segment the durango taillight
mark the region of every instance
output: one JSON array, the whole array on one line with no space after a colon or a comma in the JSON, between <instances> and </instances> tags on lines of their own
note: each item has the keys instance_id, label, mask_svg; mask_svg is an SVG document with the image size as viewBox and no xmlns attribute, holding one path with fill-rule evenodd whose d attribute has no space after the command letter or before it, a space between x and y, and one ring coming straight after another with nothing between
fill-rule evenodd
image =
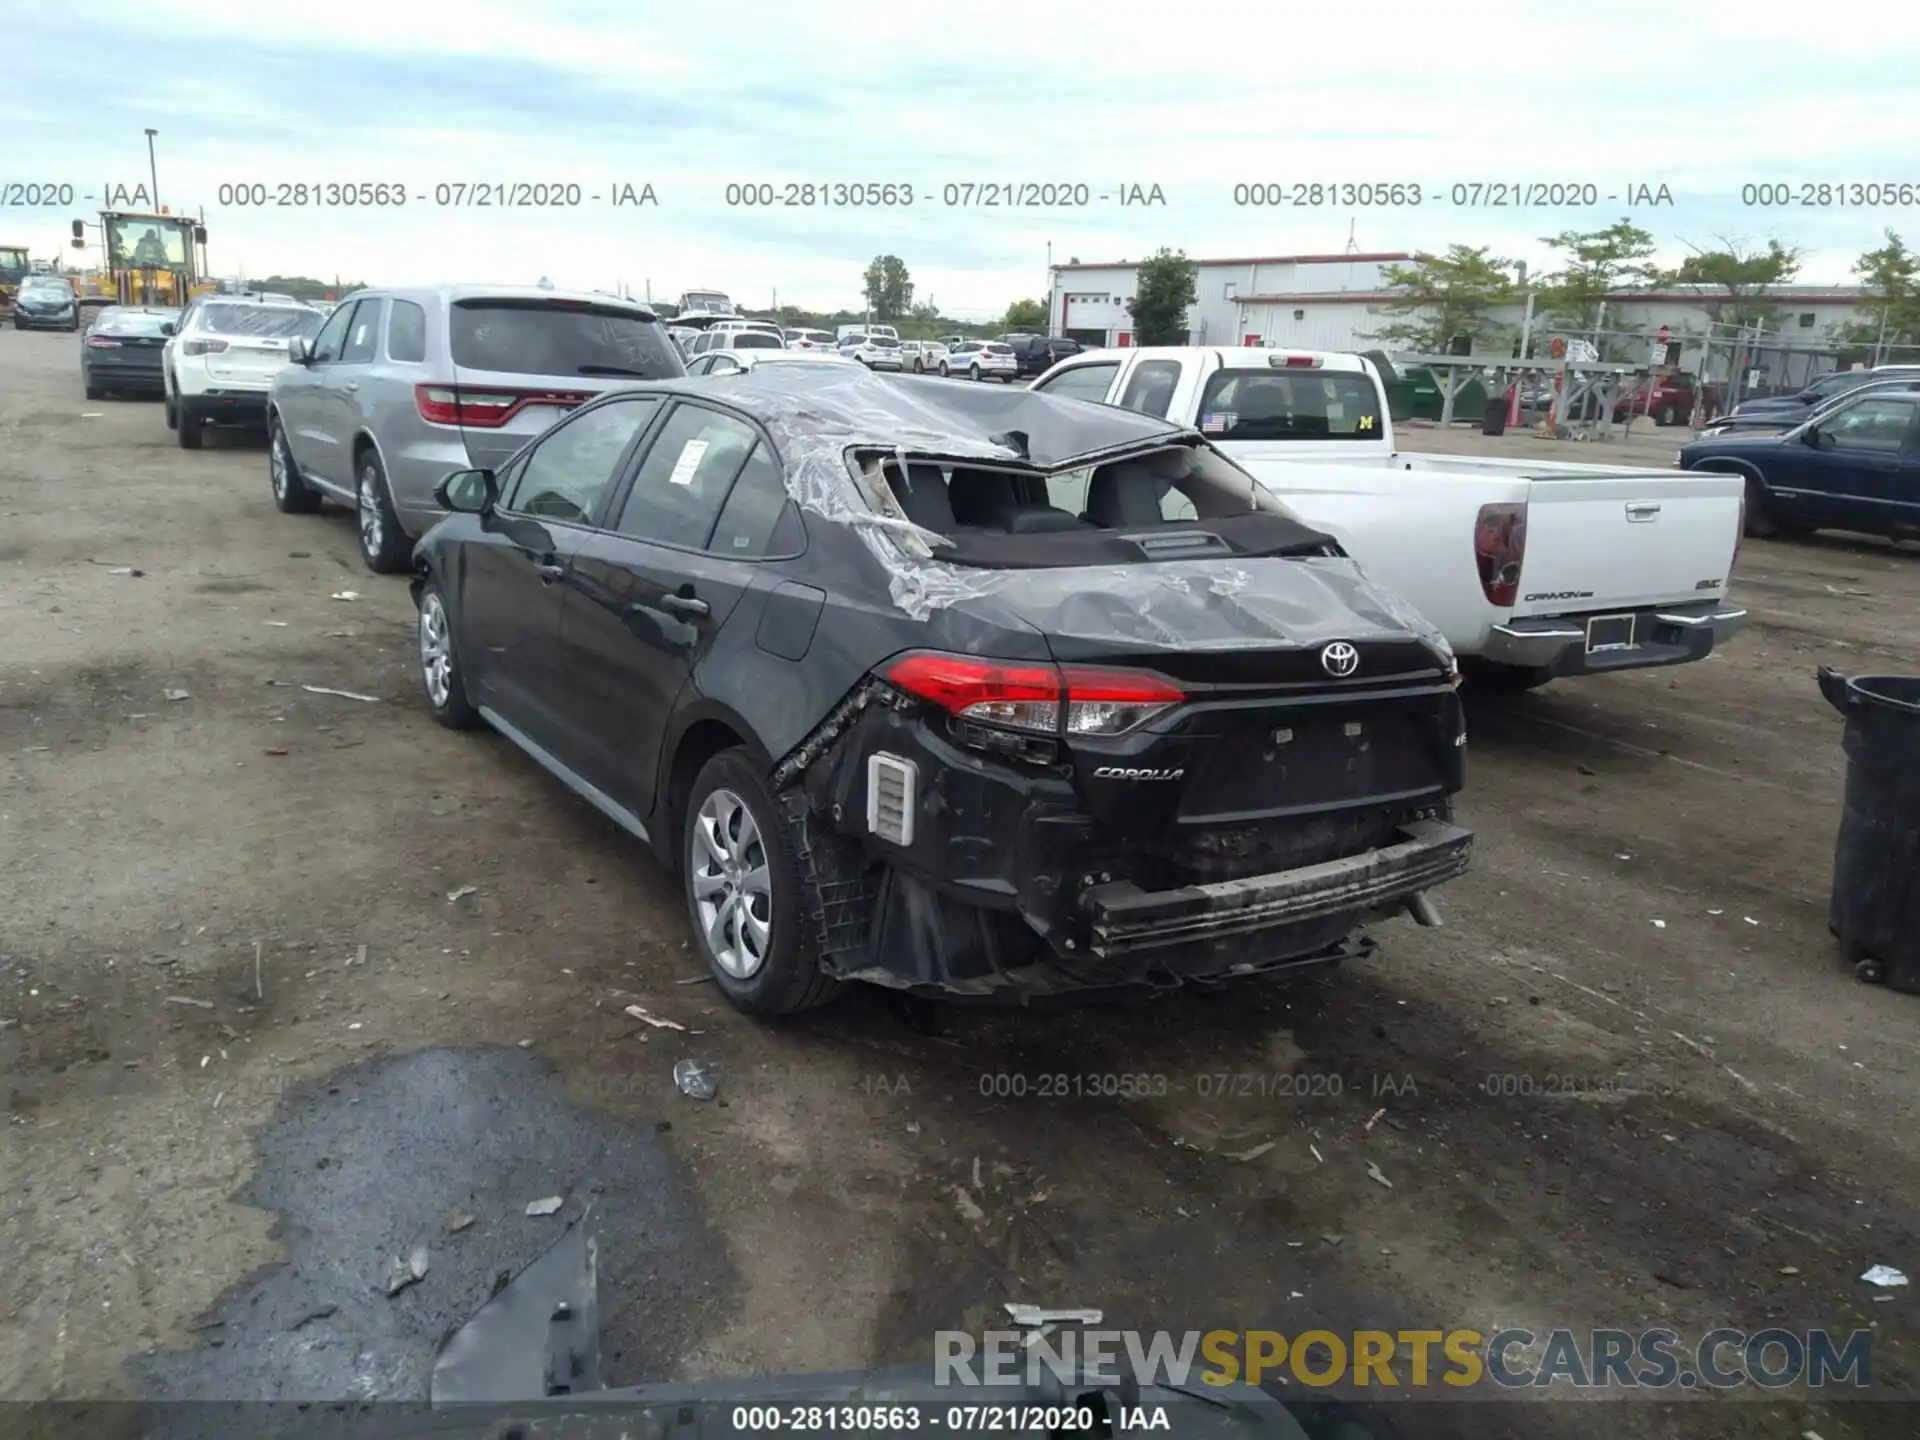
<instances>
[{"instance_id":1,"label":"durango taillight","mask_svg":"<svg viewBox=\"0 0 1920 1440\"><path fill-rule=\"evenodd\" d=\"M1475 530L1475 551L1481 586L1489 603L1500 608L1512 607L1517 600L1525 548L1527 504L1523 503L1484 504L1479 510Z\"/></svg>"},{"instance_id":2,"label":"durango taillight","mask_svg":"<svg viewBox=\"0 0 1920 1440\"><path fill-rule=\"evenodd\" d=\"M1126 733L1185 700L1184 691L1164 678L1144 672L994 661L962 655L916 652L894 661L883 673L887 682L960 718L978 723L1049 735L1111 736Z\"/></svg>"},{"instance_id":3,"label":"durango taillight","mask_svg":"<svg viewBox=\"0 0 1920 1440\"><path fill-rule=\"evenodd\" d=\"M500 428L523 409L537 405L570 410L594 397L589 393L551 390L477 389L455 385L420 384L415 386L416 406L421 418L430 423L478 428Z\"/></svg>"},{"instance_id":4,"label":"durango taillight","mask_svg":"<svg viewBox=\"0 0 1920 1440\"><path fill-rule=\"evenodd\" d=\"M195 356L223 353L228 347L228 342L220 339L195 339L182 342L181 349L184 356Z\"/></svg>"}]
</instances>

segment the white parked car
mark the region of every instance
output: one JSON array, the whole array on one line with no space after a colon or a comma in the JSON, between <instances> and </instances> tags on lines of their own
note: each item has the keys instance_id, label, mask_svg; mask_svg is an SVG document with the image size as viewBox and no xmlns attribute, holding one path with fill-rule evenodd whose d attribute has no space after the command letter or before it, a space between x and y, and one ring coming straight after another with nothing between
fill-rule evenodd
<instances>
[{"instance_id":1,"label":"white parked car","mask_svg":"<svg viewBox=\"0 0 1920 1440\"><path fill-rule=\"evenodd\" d=\"M856 361L873 370L900 371L903 367L901 344L897 339L888 336L858 334L849 337L839 348L839 356Z\"/></svg>"},{"instance_id":2,"label":"white parked car","mask_svg":"<svg viewBox=\"0 0 1920 1440\"><path fill-rule=\"evenodd\" d=\"M912 373L929 373L937 370L939 362L947 353L947 348L938 341L901 341L903 369Z\"/></svg>"},{"instance_id":3,"label":"white parked car","mask_svg":"<svg viewBox=\"0 0 1920 1440\"><path fill-rule=\"evenodd\" d=\"M1397 450L1385 391L1372 365L1359 355L1227 347L1151 347L1086 353L1061 362L1033 381L1035 391L1117 405L1195 428L1308 524L1334 536L1375 581L1396 591L1441 631L1483 684L1525 690L1559 677L1698 661L1742 627L1747 613L1725 597L1744 522L1743 477L1668 470L1408 453Z\"/></svg>"},{"instance_id":4,"label":"white parked car","mask_svg":"<svg viewBox=\"0 0 1920 1440\"><path fill-rule=\"evenodd\" d=\"M975 381L992 378L1009 384L1018 375L1018 359L1012 347L1004 342L967 340L954 346L939 359L936 369L941 376L958 375Z\"/></svg>"},{"instance_id":5,"label":"white parked car","mask_svg":"<svg viewBox=\"0 0 1920 1440\"><path fill-rule=\"evenodd\" d=\"M806 328L784 329L782 333L789 349L801 351L818 351L837 352L838 342L832 334L823 330Z\"/></svg>"},{"instance_id":6,"label":"white parked car","mask_svg":"<svg viewBox=\"0 0 1920 1440\"><path fill-rule=\"evenodd\" d=\"M816 367L824 366L850 370L860 368L858 362L844 358L832 351L788 349L782 350L754 349L715 351L694 358L686 369L690 376L719 376L740 374L769 365L797 364Z\"/></svg>"},{"instance_id":7,"label":"white parked car","mask_svg":"<svg viewBox=\"0 0 1920 1440\"><path fill-rule=\"evenodd\" d=\"M205 425L213 424L265 427L268 396L276 376L289 362L289 342L297 336L312 341L327 318L315 307L289 300L256 298L214 293L197 298L188 305L162 351L162 371L166 420L181 448L200 449Z\"/></svg>"},{"instance_id":8,"label":"white parked car","mask_svg":"<svg viewBox=\"0 0 1920 1440\"><path fill-rule=\"evenodd\" d=\"M771 331L755 328L724 329L716 327L697 336L686 346L683 354L689 361L702 355L716 352L738 350L785 351L786 343L777 330Z\"/></svg>"}]
</instances>

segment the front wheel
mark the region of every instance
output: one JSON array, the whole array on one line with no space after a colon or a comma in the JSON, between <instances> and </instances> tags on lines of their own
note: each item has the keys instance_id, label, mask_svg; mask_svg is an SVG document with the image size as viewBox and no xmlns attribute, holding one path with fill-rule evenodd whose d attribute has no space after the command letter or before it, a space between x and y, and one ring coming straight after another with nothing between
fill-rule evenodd
<instances>
[{"instance_id":1,"label":"front wheel","mask_svg":"<svg viewBox=\"0 0 1920 1440\"><path fill-rule=\"evenodd\" d=\"M1780 528L1773 517L1764 486L1756 478L1748 477L1745 482L1745 515L1744 534L1757 538L1769 538L1778 534Z\"/></svg>"},{"instance_id":2,"label":"front wheel","mask_svg":"<svg viewBox=\"0 0 1920 1440\"><path fill-rule=\"evenodd\" d=\"M356 489L357 529L363 558L369 569L378 574L395 574L407 569L413 546L401 526L393 506L383 468L376 453L369 448L362 456L357 467Z\"/></svg>"},{"instance_id":3,"label":"front wheel","mask_svg":"<svg viewBox=\"0 0 1920 1440\"><path fill-rule=\"evenodd\" d=\"M944 360L939 363L938 371L939 375L944 378L950 378L951 372L949 364Z\"/></svg>"},{"instance_id":4,"label":"front wheel","mask_svg":"<svg viewBox=\"0 0 1920 1440\"><path fill-rule=\"evenodd\" d=\"M1661 427L1672 427L1677 421L1677 412L1673 404L1669 403L1662 407L1658 413L1657 422Z\"/></svg>"},{"instance_id":5,"label":"front wheel","mask_svg":"<svg viewBox=\"0 0 1920 1440\"><path fill-rule=\"evenodd\" d=\"M483 719L470 701L453 642L449 610L438 580L427 580L419 599L418 642L423 688L436 721L449 729L464 730L480 727Z\"/></svg>"},{"instance_id":6,"label":"front wheel","mask_svg":"<svg viewBox=\"0 0 1920 1440\"><path fill-rule=\"evenodd\" d=\"M688 794L681 834L683 886L695 938L718 988L738 1010L762 1016L787 1015L823 1004L837 994L840 984L821 968L812 937L805 928L799 902L799 871L788 832L765 782L744 751L736 748L716 754L703 765Z\"/></svg>"}]
</instances>

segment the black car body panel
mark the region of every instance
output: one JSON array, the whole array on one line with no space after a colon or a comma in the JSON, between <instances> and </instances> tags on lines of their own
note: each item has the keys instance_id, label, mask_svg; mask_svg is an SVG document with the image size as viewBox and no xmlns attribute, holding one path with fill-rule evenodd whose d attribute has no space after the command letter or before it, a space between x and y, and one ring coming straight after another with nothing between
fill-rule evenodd
<instances>
[{"instance_id":1,"label":"black car body panel","mask_svg":"<svg viewBox=\"0 0 1920 1440\"><path fill-rule=\"evenodd\" d=\"M823 966L834 974L927 993L1016 999L1226 975L1339 958L1361 919L1408 909L1430 924L1422 893L1465 869L1470 836L1451 825L1451 796L1464 783L1464 728L1451 653L1437 629L1366 578L1331 538L1307 528L1194 431L1127 410L1021 391L795 366L761 368L723 383L666 380L627 387L582 407L500 470L505 507L448 517L421 539L415 561L447 591L468 694L511 738L675 864L686 754L722 737L745 746L782 808L804 878L803 910ZM657 484L682 413L727 416L778 455L781 513L752 559L718 552L719 520L704 544L620 531L615 520L643 485L678 504L689 448ZM616 405L652 406L586 515L561 524L514 512L517 481L565 428ZM1008 676L1046 691L1035 710L947 706L942 675L956 663L989 689ZM911 769L914 797L893 829L874 820L882 789ZM1177 489L1195 514L1165 519L1161 504Z\"/></svg>"},{"instance_id":2,"label":"black car body panel","mask_svg":"<svg viewBox=\"0 0 1920 1440\"><path fill-rule=\"evenodd\" d=\"M1903 387L1874 386L1825 405L1809 420L1780 434L1730 434L1699 439L1678 451L1682 469L1740 473L1751 477L1771 523L1789 531L1831 528L1902 538L1920 535L1920 392Z\"/></svg>"},{"instance_id":3,"label":"black car body panel","mask_svg":"<svg viewBox=\"0 0 1920 1440\"><path fill-rule=\"evenodd\" d=\"M1715 420L1709 438L1745 434L1752 435L1782 432L1796 428L1844 401L1864 394L1888 391L1920 391L1920 371L1912 375L1866 380L1836 396L1805 399L1785 397L1775 401L1760 401L1739 407L1739 413Z\"/></svg>"},{"instance_id":4,"label":"black car body panel","mask_svg":"<svg viewBox=\"0 0 1920 1440\"><path fill-rule=\"evenodd\" d=\"M163 356L167 336L164 329L178 320L178 311L156 309L116 308L96 318L80 344L80 368L84 386L115 393L159 396L164 393Z\"/></svg>"}]
</instances>

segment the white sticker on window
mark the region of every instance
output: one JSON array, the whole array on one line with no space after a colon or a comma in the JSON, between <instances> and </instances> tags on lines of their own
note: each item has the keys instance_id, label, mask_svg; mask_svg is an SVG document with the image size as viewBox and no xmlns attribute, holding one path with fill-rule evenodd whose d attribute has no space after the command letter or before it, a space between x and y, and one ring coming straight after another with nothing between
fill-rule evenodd
<instances>
[{"instance_id":1,"label":"white sticker on window","mask_svg":"<svg viewBox=\"0 0 1920 1440\"><path fill-rule=\"evenodd\" d=\"M696 439L686 443L669 477L670 484L689 486L709 446L709 441Z\"/></svg>"}]
</instances>

